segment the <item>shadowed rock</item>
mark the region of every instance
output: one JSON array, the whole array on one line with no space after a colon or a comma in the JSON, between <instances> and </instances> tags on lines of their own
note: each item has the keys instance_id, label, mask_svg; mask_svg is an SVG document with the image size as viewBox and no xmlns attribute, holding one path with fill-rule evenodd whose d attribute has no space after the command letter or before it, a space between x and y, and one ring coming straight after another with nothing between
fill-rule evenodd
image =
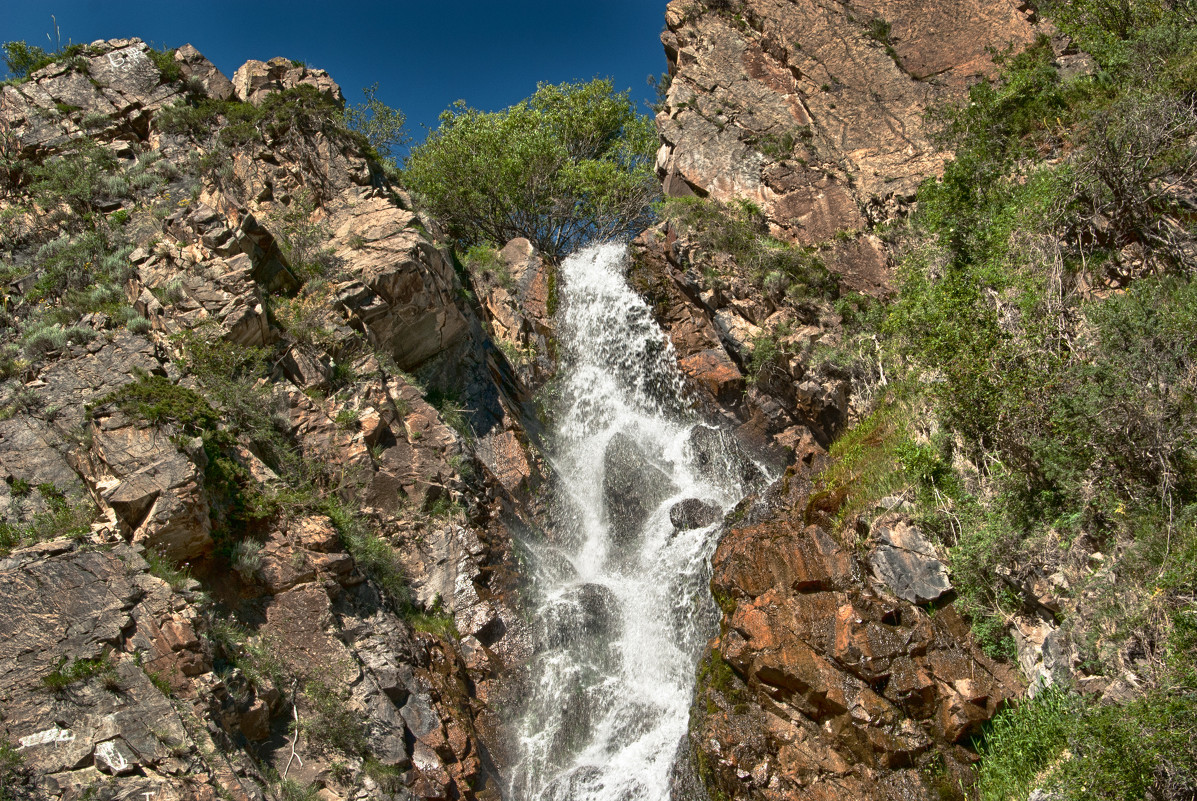
<instances>
[{"instance_id":1,"label":"shadowed rock","mask_svg":"<svg viewBox=\"0 0 1197 801\"><path fill-rule=\"evenodd\" d=\"M610 440L604 455L603 499L613 540L624 545L634 539L649 516L668 497L676 493L678 488L668 476L651 462L646 454L627 435L617 434Z\"/></svg>"},{"instance_id":2,"label":"shadowed rock","mask_svg":"<svg viewBox=\"0 0 1197 801\"><path fill-rule=\"evenodd\" d=\"M691 498L684 500L673 505L670 510L670 521L678 532L708 526L722 519L722 510L714 504Z\"/></svg>"},{"instance_id":3,"label":"shadowed rock","mask_svg":"<svg viewBox=\"0 0 1197 801\"><path fill-rule=\"evenodd\" d=\"M953 590L945 565L938 559L934 548L918 528L900 522L892 526L878 527L875 532L881 542L869 553L869 563L875 575L885 583L896 596L912 603L927 604L938 600Z\"/></svg>"}]
</instances>

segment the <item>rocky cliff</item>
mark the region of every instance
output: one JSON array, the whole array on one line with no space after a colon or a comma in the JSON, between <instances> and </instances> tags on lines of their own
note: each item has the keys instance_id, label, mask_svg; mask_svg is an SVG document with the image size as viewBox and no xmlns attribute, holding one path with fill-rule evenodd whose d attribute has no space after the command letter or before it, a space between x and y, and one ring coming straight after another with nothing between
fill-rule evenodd
<instances>
[{"instance_id":1,"label":"rocky cliff","mask_svg":"<svg viewBox=\"0 0 1197 801\"><path fill-rule=\"evenodd\" d=\"M94 43L4 89L0 102L6 174L0 193L3 234L3 386L0 390L0 587L5 607L0 653L1 736L22 767L5 774L5 792L45 798L251 798L274 797L499 798L495 677L527 656L526 624L512 606L515 578L509 521L520 521L539 474L521 419L529 419L528 391L465 298L451 258L432 242L405 194L390 184L365 141L341 127L341 92L326 73L279 60L246 63L230 81L190 46L161 54L134 39ZM512 251L519 277L536 258ZM504 300L487 307L512 328Z\"/></svg>"},{"instance_id":2,"label":"rocky cliff","mask_svg":"<svg viewBox=\"0 0 1197 801\"><path fill-rule=\"evenodd\" d=\"M789 451L793 465L782 482L729 519L713 563L712 591L723 609L722 631L700 669L690 729L695 772L711 798L957 798L972 781L971 735L1022 688L1020 676L981 653L955 609L942 551L919 532L900 496L846 525L820 479L833 465L826 450L848 421L857 420L886 380L862 317L869 313L868 295L883 297L893 290L891 230L910 213L920 183L939 174L951 154L936 148L926 111L964 96L970 85L995 72L992 52L1022 49L1042 31L1032 7L1011 2L909 3L675 2L669 4L663 41L669 62L668 88L657 120L662 138L657 167L670 201L669 221L640 239L632 279L655 305L698 395L763 452Z\"/></svg>"},{"instance_id":3,"label":"rocky cliff","mask_svg":"<svg viewBox=\"0 0 1197 801\"><path fill-rule=\"evenodd\" d=\"M849 289L881 294L890 287L887 253L875 229L907 210L921 181L940 172L949 154L933 147L924 115L930 106L961 97L970 84L994 71L990 50L1021 49L1037 35L1033 7L1013 1L959 0L945 4L910 0L832 3L779 0L716 2L676 0L668 5L663 41L669 62L670 86L657 122L663 139L657 163L667 196L695 194L721 201L748 200L760 206L774 236L808 245L832 243L827 263Z\"/></svg>"}]
</instances>

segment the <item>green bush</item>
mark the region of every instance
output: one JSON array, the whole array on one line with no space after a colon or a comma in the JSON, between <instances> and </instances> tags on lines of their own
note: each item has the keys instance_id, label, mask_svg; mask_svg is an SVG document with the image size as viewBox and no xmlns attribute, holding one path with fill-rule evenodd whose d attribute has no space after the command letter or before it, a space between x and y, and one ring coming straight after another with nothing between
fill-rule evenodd
<instances>
[{"instance_id":1,"label":"green bush","mask_svg":"<svg viewBox=\"0 0 1197 801\"><path fill-rule=\"evenodd\" d=\"M410 153L402 175L429 211L446 225L450 236L462 251L473 245L525 237L550 258L559 258L587 242L640 232L651 222L651 204L660 192L653 166L658 137L650 119L637 113L628 93L615 93L611 81L597 80L582 84L540 85L533 97L499 112L488 113L469 108L460 102L441 114L440 127Z\"/></svg>"},{"instance_id":2,"label":"green bush","mask_svg":"<svg viewBox=\"0 0 1197 801\"><path fill-rule=\"evenodd\" d=\"M37 46L32 46L23 41L9 41L1 46L5 54L5 61L9 71L18 79L26 79L33 73L59 60L75 58L85 51L86 45L72 44L51 53Z\"/></svg>"},{"instance_id":3,"label":"green bush","mask_svg":"<svg viewBox=\"0 0 1197 801\"><path fill-rule=\"evenodd\" d=\"M42 677L42 685L47 689L57 692L77 683L84 682L95 676L101 677L107 687L113 688L118 682L115 666L106 654L92 659L76 659L68 663L68 657L62 657L53 671Z\"/></svg>"},{"instance_id":4,"label":"green bush","mask_svg":"<svg viewBox=\"0 0 1197 801\"><path fill-rule=\"evenodd\" d=\"M307 718L301 721L301 729L311 742L321 747L334 749L348 755L359 755L365 752L367 743L365 733L358 715L348 707L348 700L343 693L336 690L320 679L314 678L306 682L303 688L303 694L308 703Z\"/></svg>"},{"instance_id":5,"label":"green bush","mask_svg":"<svg viewBox=\"0 0 1197 801\"><path fill-rule=\"evenodd\" d=\"M149 48L147 54L161 74L163 83L173 83L183 79L182 69L175 59L175 49L161 49Z\"/></svg>"},{"instance_id":6,"label":"green bush","mask_svg":"<svg viewBox=\"0 0 1197 801\"><path fill-rule=\"evenodd\" d=\"M4 738L0 738L0 801L16 801L24 795L18 793L17 788L24 784L26 771L23 756L20 752L11 742Z\"/></svg>"},{"instance_id":7,"label":"green bush","mask_svg":"<svg viewBox=\"0 0 1197 801\"><path fill-rule=\"evenodd\" d=\"M6 554L15 548L61 537L81 539L90 533L90 525L96 517L96 508L87 500L68 497L51 485L39 485L38 490L47 507L22 523L14 523L0 519L0 554Z\"/></svg>"}]
</instances>

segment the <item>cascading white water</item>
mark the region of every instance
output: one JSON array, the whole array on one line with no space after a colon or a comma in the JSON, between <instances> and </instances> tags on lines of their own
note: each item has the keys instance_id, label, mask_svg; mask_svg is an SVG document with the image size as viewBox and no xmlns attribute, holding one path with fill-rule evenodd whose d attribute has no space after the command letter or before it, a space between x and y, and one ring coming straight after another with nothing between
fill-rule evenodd
<instances>
[{"instance_id":1,"label":"cascading white water","mask_svg":"<svg viewBox=\"0 0 1197 801\"><path fill-rule=\"evenodd\" d=\"M623 277L626 249L621 243L591 246L567 259L560 269L562 394L554 426L554 532L546 541L527 544L532 556L532 594L539 611L539 634L530 690L519 726L519 761L512 770L510 801L663 801L669 798L671 768L687 725L697 657L717 621L707 585L718 524L676 532L669 509L683 499L699 499L726 511L745 494L744 473L717 430L700 425L685 409L683 385L671 344Z\"/></svg>"}]
</instances>

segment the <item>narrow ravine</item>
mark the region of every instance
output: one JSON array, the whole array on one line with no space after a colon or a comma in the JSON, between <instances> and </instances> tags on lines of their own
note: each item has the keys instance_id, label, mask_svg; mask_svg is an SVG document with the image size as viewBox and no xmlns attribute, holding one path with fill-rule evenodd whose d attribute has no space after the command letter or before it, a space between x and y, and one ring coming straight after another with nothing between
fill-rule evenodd
<instances>
[{"instance_id":1,"label":"narrow ravine","mask_svg":"<svg viewBox=\"0 0 1197 801\"><path fill-rule=\"evenodd\" d=\"M627 250L621 243L592 246L567 259L561 267L561 391L554 424L554 531L546 541L528 544L538 637L530 691L517 726L520 758L512 773L508 796L515 801L654 801L668 798L672 764L686 731L697 658L717 619L708 587L709 565L722 515L744 495L755 468L735 456L724 433L704 425L686 409L684 387L670 342L622 276Z\"/></svg>"}]
</instances>

